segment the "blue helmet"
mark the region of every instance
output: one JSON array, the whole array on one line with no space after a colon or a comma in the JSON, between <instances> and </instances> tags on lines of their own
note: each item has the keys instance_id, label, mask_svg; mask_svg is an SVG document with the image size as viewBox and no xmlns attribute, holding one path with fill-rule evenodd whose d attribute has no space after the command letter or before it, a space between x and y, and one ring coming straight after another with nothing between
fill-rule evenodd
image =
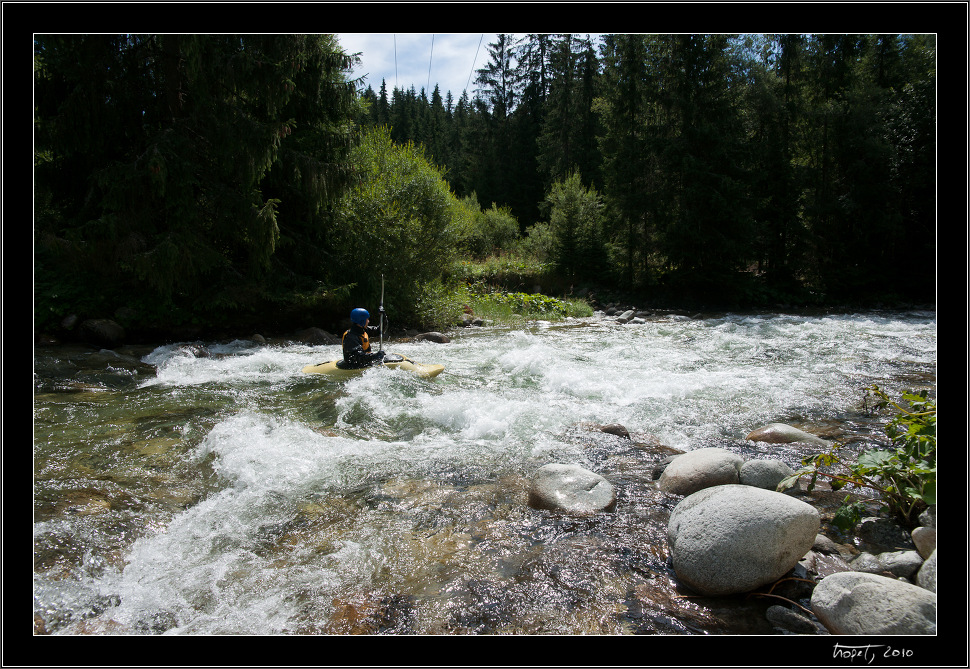
<instances>
[{"instance_id":1,"label":"blue helmet","mask_svg":"<svg viewBox=\"0 0 970 669\"><path fill-rule=\"evenodd\" d=\"M364 326L369 318L369 312L362 308L356 308L352 310L350 318L352 322L359 325Z\"/></svg>"}]
</instances>

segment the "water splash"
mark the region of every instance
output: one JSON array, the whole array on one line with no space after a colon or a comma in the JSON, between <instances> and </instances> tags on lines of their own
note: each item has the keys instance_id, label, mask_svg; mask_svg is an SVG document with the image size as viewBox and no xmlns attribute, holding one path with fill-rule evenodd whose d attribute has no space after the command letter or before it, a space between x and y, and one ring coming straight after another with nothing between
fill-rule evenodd
<instances>
[{"instance_id":1,"label":"water splash","mask_svg":"<svg viewBox=\"0 0 970 669\"><path fill-rule=\"evenodd\" d=\"M936 383L936 325L933 313L832 315L727 315L703 319L666 316L626 327L603 320L462 331L447 345L396 341L387 348L421 361L445 364L446 371L432 382L398 371L374 368L345 383L298 373L303 365L339 356L339 347L193 343L159 347L143 359L157 368L157 377L89 399L42 395L35 405L37 495L35 609L53 632L149 633L490 632L620 633L631 626L610 612L650 612L664 631L697 632L706 624L682 611L661 615L639 592L673 602L663 560L663 516L667 503L650 481L648 464L631 441L596 444L568 436L577 423L622 423L638 438L654 434L661 443L681 450L742 441L747 432L768 422L848 425L858 413L863 389L874 382L893 390ZM609 474L621 489L617 513L579 522L532 510L525 504L528 476L549 461L574 462Z\"/></svg>"}]
</instances>

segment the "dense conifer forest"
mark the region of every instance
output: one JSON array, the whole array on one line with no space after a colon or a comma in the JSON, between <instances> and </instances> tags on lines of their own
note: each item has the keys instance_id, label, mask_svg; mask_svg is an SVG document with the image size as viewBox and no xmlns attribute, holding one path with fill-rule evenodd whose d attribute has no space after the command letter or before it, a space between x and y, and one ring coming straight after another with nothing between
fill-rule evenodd
<instances>
[{"instance_id":1,"label":"dense conifer forest","mask_svg":"<svg viewBox=\"0 0 970 669\"><path fill-rule=\"evenodd\" d=\"M54 331L67 315L114 318L133 331L160 332L175 326L287 329L328 324L356 304L376 305L382 274L388 279L386 300L399 324L446 326L458 319L470 291L513 289L597 299L618 295L645 305L729 308L934 302L936 273L936 43L933 34L697 35L609 34L596 40L569 34L499 35L468 92L387 89L386 83L352 80L353 59L332 35L165 35L37 35L34 41L34 329Z\"/></svg>"}]
</instances>

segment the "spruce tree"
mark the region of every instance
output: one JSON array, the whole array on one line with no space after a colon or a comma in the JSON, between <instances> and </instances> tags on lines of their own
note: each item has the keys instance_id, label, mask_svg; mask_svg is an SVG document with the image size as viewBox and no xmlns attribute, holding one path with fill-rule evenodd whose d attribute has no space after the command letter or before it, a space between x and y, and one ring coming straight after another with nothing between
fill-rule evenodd
<instances>
[{"instance_id":1,"label":"spruce tree","mask_svg":"<svg viewBox=\"0 0 970 669\"><path fill-rule=\"evenodd\" d=\"M35 37L36 88L36 179L38 200L46 203L37 222L38 297L46 303L51 286L64 282L98 285L102 304L89 306L102 312L136 303L147 319L187 319L201 311L254 306L281 239L298 237L311 223L302 215L321 211L338 196L351 173L342 158L352 143L349 123L355 112L355 84L346 79L352 62L331 36L274 35L258 36L166 35L56 35ZM285 216L280 198L292 196ZM281 180L267 178L273 169Z\"/></svg>"}]
</instances>

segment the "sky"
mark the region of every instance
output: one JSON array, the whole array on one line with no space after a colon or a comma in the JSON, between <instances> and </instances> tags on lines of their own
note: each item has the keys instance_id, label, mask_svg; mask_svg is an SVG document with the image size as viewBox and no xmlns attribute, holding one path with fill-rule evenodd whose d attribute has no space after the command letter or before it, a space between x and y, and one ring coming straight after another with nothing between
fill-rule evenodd
<instances>
[{"instance_id":1,"label":"sky","mask_svg":"<svg viewBox=\"0 0 970 669\"><path fill-rule=\"evenodd\" d=\"M363 88L370 86L379 94L382 78L386 83L389 97L395 87L407 90L413 85L418 94L424 87L429 97L437 84L443 100L450 89L456 102L466 88L471 98L475 87L475 70L482 68L488 61L488 43L496 41L497 34L426 34L338 33L337 38L347 53L360 52L361 65L354 69L353 76L367 75Z\"/></svg>"}]
</instances>

